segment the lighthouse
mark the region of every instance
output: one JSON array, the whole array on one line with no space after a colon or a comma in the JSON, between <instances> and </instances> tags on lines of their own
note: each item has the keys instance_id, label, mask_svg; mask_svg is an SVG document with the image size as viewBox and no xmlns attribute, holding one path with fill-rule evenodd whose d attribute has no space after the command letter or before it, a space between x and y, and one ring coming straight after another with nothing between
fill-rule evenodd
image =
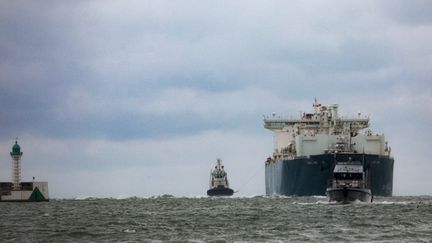
<instances>
[{"instance_id":1,"label":"lighthouse","mask_svg":"<svg viewBox=\"0 0 432 243\"><path fill-rule=\"evenodd\" d=\"M21 158L23 154L23 152L21 152L21 148L16 139L15 143L12 148L12 152L10 152L10 154L12 158L12 189L15 190L21 190Z\"/></svg>"},{"instance_id":2,"label":"lighthouse","mask_svg":"<svg viewBox=\"0 0 432 243\"><path fill-rule=\"evenodd\" d=\"M21 158L23 154L21 148L16 139L14 144L10 153L12 160L12 168L11 172L12 176L11 181L7 182L0 182L0 202L38 202L49 201L48 182L44 181L35 181L35 178L33 176L33 181L21 181Z\"/></svg>"}]
</instances>

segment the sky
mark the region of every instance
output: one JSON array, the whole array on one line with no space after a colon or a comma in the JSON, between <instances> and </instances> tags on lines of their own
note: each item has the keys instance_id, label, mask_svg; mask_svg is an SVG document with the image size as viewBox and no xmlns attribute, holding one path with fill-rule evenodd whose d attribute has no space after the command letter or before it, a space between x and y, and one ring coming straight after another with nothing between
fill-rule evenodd
<instances>
[{"instance_id":1,"label":"sky","mask_svg":"<svg viewBox=\"0 0 432 243\"><path fill-rule=\"evenodd\" d=\"M49 182L50 196L55 198L152 196L166 194L178 196L204 196L208 187L209 172L218 157L222 159L229 174L230 183L240 196L264 195L264 160L273 152L273 134L263 127L263 116L274 112L283 116L297 116L303 111L311 111L315 96L322 104L339 104L341 115L370 114L372 131L385 134L395 159L394 195L432 195L432 149L432 44L432 1L387 1L167 1L0 1L0 181L9 181L11 162L9 154L17 136L24 153L22 160L22 176L24 181L33 178Z\"/></svg>"}]
</instances>

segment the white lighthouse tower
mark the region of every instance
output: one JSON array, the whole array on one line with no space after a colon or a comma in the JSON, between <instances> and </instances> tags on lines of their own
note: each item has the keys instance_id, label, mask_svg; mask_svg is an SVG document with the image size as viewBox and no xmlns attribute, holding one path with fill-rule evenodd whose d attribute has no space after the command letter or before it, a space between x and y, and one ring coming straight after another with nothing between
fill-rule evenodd
<instances>
[{"instance_id":1,"label":"white lighthouse tower","mask_svg":"<svg viewBox=\"0 0 432 243\"><path fill-rule=\"evenodd\" d=\"M12 176L13 190L21 190L21 158L23 154L20 149L21 149L16 139L15 143L12 148L12 152L10 152L11 158L12 156Z\"/></svg>"}]
</instances>

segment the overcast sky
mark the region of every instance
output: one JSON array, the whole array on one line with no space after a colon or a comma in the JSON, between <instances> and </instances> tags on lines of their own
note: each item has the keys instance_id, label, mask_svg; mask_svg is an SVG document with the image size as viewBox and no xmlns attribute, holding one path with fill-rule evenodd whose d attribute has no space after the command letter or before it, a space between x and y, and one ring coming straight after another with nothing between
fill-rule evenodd
<instances>
[{"instance_id":1,"label":"overcast sky","mask_svg":"<svg viewBox=\"0 0 432 243\"><path fill-rule=\"evenodd\" d=\"M312 110L314 96L324 104L338 103L342 115L371 114L372 131L385 134L395 158L394 195L411 195L432 194L432 121L432 1L427 1L161 1L0 1L0 181L10 181L10 150L17 136L24 152L22 160L23 180L37 179L49 182L51 197L68 198L92 196L111 197L148 196L166 194L181 196L206 195L209 172L217 157L223 159L232 187L244 196L264 194L264 160L273 150L273 134L263 128L262 116L273 113L297 116L299 112Z\"/></svg>"}]
</instances>

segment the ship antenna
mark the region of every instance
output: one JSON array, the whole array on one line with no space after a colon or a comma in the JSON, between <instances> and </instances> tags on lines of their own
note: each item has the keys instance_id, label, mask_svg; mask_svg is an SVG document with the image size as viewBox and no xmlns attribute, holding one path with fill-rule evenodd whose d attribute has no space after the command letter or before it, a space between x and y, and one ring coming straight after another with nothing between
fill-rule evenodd
<instances>
[{"instance_id":1,"label":"ship antenna","mask_svg":"<svg viewBox=\"0 0 432 243\"><path fill-rule=\"evenodd\" d=\"M317 100L317 99L315 96L313 106L315 110L315 113L318 113L318 107L322 106L321 105Z\"/></svg>"},{"instance_id":2,"label":"ship antenna","mask_svg":"<svg viewBox=\"0 0 432 243\"><path fill-rule=\"evenodd\" d=\"M221 167L221 160L222 162L221 158L217 158L217 165L219 170Z\"/></svg>"},{"instance_id":3,"label":"ship antenna","mask_svg":"<svg viewBox=\"0 0 432 243\"><path fill-rule=\"evenodd\" d=\"M350 129L349 134L349 152L351 152L351 151L352 143L351 145L352 141L351 142L352 138L352 124L350 121L349 126L349 131Z\"/></svg>"}]
</instances>

